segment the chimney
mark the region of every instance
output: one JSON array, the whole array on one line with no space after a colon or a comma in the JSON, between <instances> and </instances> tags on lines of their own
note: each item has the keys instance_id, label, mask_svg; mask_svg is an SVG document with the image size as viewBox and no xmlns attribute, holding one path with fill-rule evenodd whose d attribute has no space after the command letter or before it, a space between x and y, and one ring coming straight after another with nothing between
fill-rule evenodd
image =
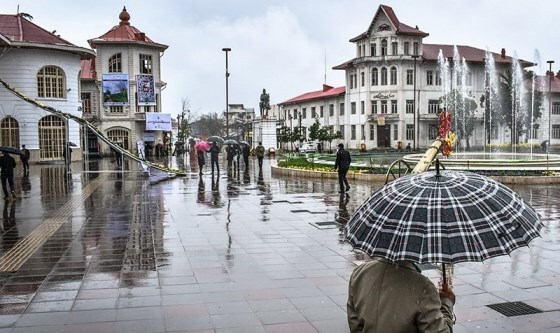
<instances>
[{"instance_id":1,"label":"chimney","mask_svg":"<svg viewBox=\"0 0 560 333\"><path fill-rule=\"evenodd\" d=\"M505 48L502 48L501 51L501 57L504 58L506 57L506 52Z\"/></svg>"},{"instance_id":2,"label":"chimney","mask_svg":"<svg viewBox=\"0 0 560 333\"><path fill-rule=\"evenodd\" d=\"M333 87L325 84L323 84L323 92L325 92L331 89L333 89Z\"/></svg>"}]
</instances>

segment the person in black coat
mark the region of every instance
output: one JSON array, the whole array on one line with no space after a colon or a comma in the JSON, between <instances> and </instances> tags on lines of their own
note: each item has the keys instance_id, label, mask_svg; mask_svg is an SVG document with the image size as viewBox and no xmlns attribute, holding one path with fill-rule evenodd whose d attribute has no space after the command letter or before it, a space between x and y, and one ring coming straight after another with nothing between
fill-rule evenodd
<instances>
[{"instance_id":1,"label":"person in black coat","mask_svg":"<svg viewBox=\"0 0 560 333\"><path fill-rule=\"evenodd\" d=\"M220 152L220 148L217 142L212 142L212 145L209 151L211 160L212 174L214 174L214 167L215 165L218 176L220 174L218 161L218 157Z\"/></svg>"},{"instance_id":2,"label":"person in black coat","mask_svg":"<svg viewBox=\"0 0 560 333\"><path fill-rule=\"evenodd\" d=\"M343 148L344 146L341 142L338 146L339 148L336 155L336 159L334 169L337 170L338 168L338 177L340 188L339 193L343 193L349 191L350 187L346 177L349 168L351 163L351 157L349 152Z\"/></svg>"},{"instance_id":3,"label":"person in black coat","mask_svg":"<svg viewBox=\"0 0 560 333\"><path fill-rule=\"evenodd\" d=\"M245 166L246 170L249 166L249 162L250 148L248 145L244 144L243 146L242 144L242 153L244 161Z\"/></svg>"},{"instance_id":4,"label":"person in black coat","mask_svg":"<svg viewBox=\"0 0 560 333\"><path fill-rule=\"evenodd\" d=\"M15 199L16 195L15 193L14 178L14 168L16 167L16 163L14 158L10 156L7 152L3 151L0 160L0 177L2 185L2 189L4 193L4 199L9 201L10 195L8 191L7 186L9 183L11 194Z\"/></svg>"},{"instance_id":5,"label":"person in black coat","mask_svg":"<svg viewBox=\"0 0 560 333\"><path fill-rule=\"evenodd\" d=\"M203 173L202 171L205 164L205 155L204 157L205 152L202 150L198 150L197 153L199 170L199 174L202 175L203 175Z\"/></svg>"}]
</instances>

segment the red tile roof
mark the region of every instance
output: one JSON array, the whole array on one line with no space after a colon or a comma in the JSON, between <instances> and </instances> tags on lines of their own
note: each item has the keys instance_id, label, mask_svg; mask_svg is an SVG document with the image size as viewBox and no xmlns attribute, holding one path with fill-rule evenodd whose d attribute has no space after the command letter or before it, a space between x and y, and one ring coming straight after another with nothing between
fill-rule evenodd
<instances>
[{"instance_id":1,"label":"red tile roof","mask_svg":"<svg viewBox=\"0 0 560 333\"><path fill-rule=\"evenodd\" d=\"M73 53L80 55L82 59L88 59L94 56L95 53L90 49L79 47L31 22L19 14L14 15L0 14L0 45L28 48L47 48L60 50Z\"/></svg>"},{"instance_id":2,"label":"red tile roof","mask_svg":"<svg viewBox=\"0 0 560 333\"><path fill-rule=\"evenodd\" d=\"M335 88L327 85L323 85L323 89L316 91L308 92L285 101L278 105L286 105L295 104L303 102L306 102L319 99L324 99L330 97L334 97L344 95L346 87L344 86Z\"/></svg>"},{"instance_id":3,"label":"red tile roof","mask_svg":"<svg viewBox=\"0 0 560 333\"><path fill-rule=\"evenodd\" d=\"M558 77L552 76L552 80L549 75L537 75L535 78L535 89L544 93L548 93L550 91L553 93L560 93L560 78ZM529 79L525 80L525 87L528 91L532 89L532 81L529 77Z\"/></svg>"},{"instance_id":4,"label":"red tile roof","mask_svg":"<svg viewBox=\"0 0 560 333\"><path fill-rule=\"evenodd\" d=\"M83 60L81 62L81 75L80 79L87 80L95 80L96 78L95 58L91 59Z\"/></svg>"},{"instance_id":5,"label":"red tile roof","mask_svg":"<svg viewBox=\"0 0 560 333\"><path fill-rule=\"evenodd\" d=\"M354 42L362 39L369 36L373 28L374 23L381 12L384 12L389 19L396 30L396 35L409 35L425 37L430 34L424 32L420 30L416 27L414 28L405 24L400 22L397 17L392 8L388 6L384 5L380 5L370 24L367 31L354 38L350 39L350 42Z\"/></svg>"},{"instance_id":6,"label":"red tile roof","mask_svg":"<svg viewBox=\"0 0 560 333\"><path fill-rule=\"evenodd\" d=\"M128 43L143 44L157 47L162 50L168 49L167 45L156 43L145 35L142 31L129 24L130 17L125 6L119 16L120 21L119 25L115 26L105 34L99 37L88 40L88 41L92 48L96 48L98 44L105 43Z\"/></svg>"}]
</instances>

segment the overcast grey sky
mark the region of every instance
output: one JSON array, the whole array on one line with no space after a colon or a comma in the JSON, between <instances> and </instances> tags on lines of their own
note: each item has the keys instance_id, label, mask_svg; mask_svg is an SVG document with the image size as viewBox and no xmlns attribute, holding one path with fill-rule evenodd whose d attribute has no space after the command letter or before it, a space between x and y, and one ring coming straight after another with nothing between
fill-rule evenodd
<instances>
[{"instance_id":1,"label":"overcast grey sky","mask_svg":"<svg viewBox=\"0 0 560 333\"><path fill-rule=\"evenodd\" d=\"M330 69L354 57L354 47L348 40L366 30L380 4L391 6L401 22L418 27L431 35L424 39L424 43L467 45L499 53L505 47L507 54L538 63L537 73L543 74L547 68L546 60L555 60L553 71L560 71L560 44L553 28L560 9L560 1L548 0L537 0L530 2L518 0L388 0L381 2L365 0L160 0L153 2L135 0L126 2L100 0L93 2L70 0L1 0L0 13L15 14L19 3L20 11L33 15L33 22L50 31L55 30L64 38L79 46L88 47L87 40L102 35L120 22L118 18L124 4L131 16L130 23L155 41L169 46L162 59L162 79L169 84L162 94L163 112L175 115L181 111L181 99L189 99L192 113L222 112L225 107L225 55L221 48L230 47L229 60L229 102L258 108L259 96L264 87L270 94L272 105L306 92L321 89L325 73L325 53L327 85L344 86L343 72Z\"/></svg>"}]
</instances>

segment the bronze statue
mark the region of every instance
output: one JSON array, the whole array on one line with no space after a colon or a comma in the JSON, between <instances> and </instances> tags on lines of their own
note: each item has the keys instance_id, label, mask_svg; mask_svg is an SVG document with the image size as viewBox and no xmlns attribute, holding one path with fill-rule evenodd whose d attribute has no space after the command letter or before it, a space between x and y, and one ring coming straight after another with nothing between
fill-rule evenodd
<instances>
[{"instance_id":1,"label":"bronze statue","mask_svg":"<svg viewBox=\"0 0 560 333\"><path fill-rule=\"evenodd\" d=\"M262 93L260 97L260 109L261 117L266 119L268 116L268 110L270 110L270 97L268 93L267 94L266 89L263 89Z\"/></svg>"}]
</instances>

